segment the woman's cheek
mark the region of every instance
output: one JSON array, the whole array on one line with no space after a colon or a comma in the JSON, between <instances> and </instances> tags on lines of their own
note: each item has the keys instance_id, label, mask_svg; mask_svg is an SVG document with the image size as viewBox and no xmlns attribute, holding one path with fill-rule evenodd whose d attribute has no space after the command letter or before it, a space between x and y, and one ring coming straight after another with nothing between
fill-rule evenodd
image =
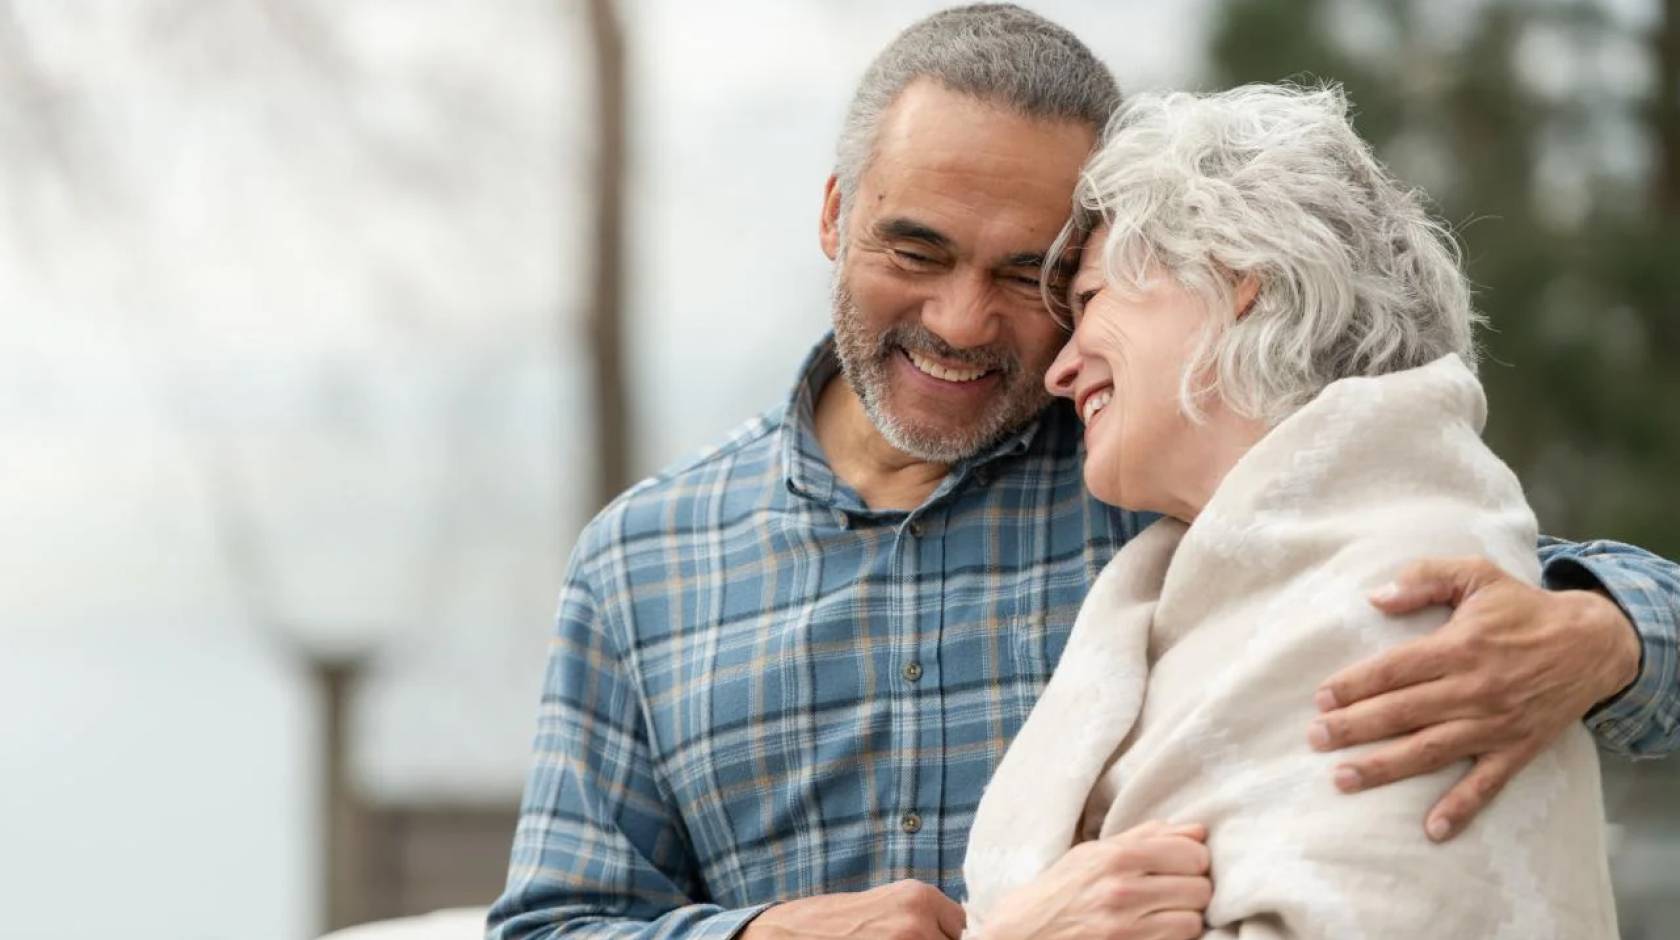
<instances>
[{"instance_id":1,"label":"woman's cheek","mask_svg":"<svg viewBox=\"0 0 1680 940\"><path fill-rule=\"evenodd\" d=\"M1124 494L1130 490L1128 484L1133 476L1133 469L1130 465L1129 453L1135 448L1131 447L1128 409L1123 398L1117 394L1115 400L1104 410L1100 438L1096 443L1099 467L1106 493L1092 491L1111 504L1120 505Z\"/></svg>"}]
</instances>

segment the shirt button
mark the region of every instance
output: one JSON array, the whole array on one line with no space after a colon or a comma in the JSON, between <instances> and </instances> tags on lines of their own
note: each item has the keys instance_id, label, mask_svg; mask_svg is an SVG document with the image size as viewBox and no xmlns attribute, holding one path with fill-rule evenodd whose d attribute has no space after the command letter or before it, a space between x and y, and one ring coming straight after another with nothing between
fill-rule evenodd
<instances>
[{"instance_id":1,"label":"shirt button","mask_svg":"<svg viewBox=\"0 0 1680 940\"><path fill-rule=\"evenodd\" d=\"M850 529L853 524L850 514L842 511L838 513L838 524L843 529Z\"/></svg>"},{"instance_id":2,"label":"shirt button","mask_svg":"<svg viewBox=\"0 0 1680 940\"><path fill-rule=\"evenodd\" d=\"M923 676L923 667L917 662L911 662L903 667L902 673L904 678L910 682L916 682Z\"/></svg>"},{"instance_id":3,"label":"shirt button","mask_svg":"<svg viewBox=\"0 0 1680 940\"><path fill-rule=\"evenodd\" d=\"M919 832L922 827L922 818L917 814L913 812L904 814L900 821L902 830L907 833L912 834Z\"/></svg>"},{"instance_id":4,"label":"shirt button","mask_svg":"<svg viewBox=\"0 0 1680 940\"><path fill-rule=\"evenodd\" d=\"M909 527L909 531L913 538L921 538L925 532L925 527L919 522L912 522Z\"/></svg>"}]
</instances>

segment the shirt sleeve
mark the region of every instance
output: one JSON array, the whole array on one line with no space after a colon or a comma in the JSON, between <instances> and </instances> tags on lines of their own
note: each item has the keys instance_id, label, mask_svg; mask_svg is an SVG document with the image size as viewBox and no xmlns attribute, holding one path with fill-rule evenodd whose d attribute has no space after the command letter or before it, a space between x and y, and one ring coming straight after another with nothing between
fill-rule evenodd
<instances>
[{"instance_id":1,"label":"shirt sleeve","mask_svg":"<svg viewBox=\"0 0 1680 940\"><path fill-rule=\"evenodd\" d=\"M542 694L533 758L514 839L506 889L488 914L487 940L543 940L565 937L697 940L734 937L764 906L732 910L710 903L680 816L658 787L644 728L641 699L617 649L577 554L560 601Z\"/></svg>"},{"instance_id":2,"label":"shirt sleeve","mask_svg":"<svg viewBox=\"0 0 1680 940\"><path fill-rule=\"evenodd\" d=\"M1659 758L1680 749L1680 678L1676 644L1680 642L1680 566L1636 547L1612 541L1574 543L1542 536L1539 547L1543 584L1549 589L1603 589L1620 607L1640 634L1642 653L1638 677L1631 686L1593 710L1586 718L1588 727L1604 748L1635 758Z\"/></svg>"}]
</instances>

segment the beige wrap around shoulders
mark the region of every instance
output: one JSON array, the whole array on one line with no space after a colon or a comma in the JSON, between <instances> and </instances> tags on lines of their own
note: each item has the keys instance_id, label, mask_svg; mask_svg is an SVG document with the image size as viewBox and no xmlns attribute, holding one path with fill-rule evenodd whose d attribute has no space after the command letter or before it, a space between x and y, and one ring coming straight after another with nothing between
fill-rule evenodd
<instances>
[{"instance_id":1,"label":"beige wrap around shoulders","mask_svg":"<svg viewBox=\"0 0 1680 940\"><path fill-rule=\"evenodd\" d=\"M983 938L986 916L1003 895L1044 871L1077 841L1114 834L1153 818L1207 824L1215 888L1206 937L1582 940L1617 936L1605 851L1598 760L1587 732L1577 725L1543 753L1456 839L1436 846L1422 832L1426 810L1465 772L1466 764L1350 796L1334 790L1331 771L1347 754L1315 753L1306 740L1317 684L1340 668L1441 625L1448 612L1437 607L1406 618L1384 618L1365 599L1409 561L1426 556L1482 554L1524 581L1538 582L1535 521L1515 477L1480 440L1486 404L1476 378L1456 356L1385 377L1340 380L1274 429L1237 463L1192 526L1164 518L1127 545L1101 573L1081 610L1055 673L986 789L976 815L964 867L971 933Z\"/></svg>"}]
</instances>

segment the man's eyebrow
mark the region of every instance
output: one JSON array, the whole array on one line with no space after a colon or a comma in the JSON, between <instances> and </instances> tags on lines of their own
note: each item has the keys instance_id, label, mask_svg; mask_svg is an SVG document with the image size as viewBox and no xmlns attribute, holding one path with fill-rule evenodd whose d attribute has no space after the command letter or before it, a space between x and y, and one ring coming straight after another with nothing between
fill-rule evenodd
<instances>
[{"instance_id":1,"label":"man's eyebrow","mask_svg":"<svg viewBox=\"0 0 1680 940\"><path fill-rule=\"evenodd\" d=\"M1027 267L1038 268L1043 266L1047 254L1043 252L1019 252L1006 257L998 267L1012 268L1017 267Z\"/></svg>"},{"instance_id":2,"label":"man's eyebrow","mask_svg":"<svg viewBox=\"0 0 1680 940\"><path fill-rule=\"evenodd\" d=\"M920 241L941 249L949 249L953 243L947 236L923 224L907 218L894 218L880 221L874 228L876 236L883 239L903 239Z\"/></svg>"}]
</instances>

